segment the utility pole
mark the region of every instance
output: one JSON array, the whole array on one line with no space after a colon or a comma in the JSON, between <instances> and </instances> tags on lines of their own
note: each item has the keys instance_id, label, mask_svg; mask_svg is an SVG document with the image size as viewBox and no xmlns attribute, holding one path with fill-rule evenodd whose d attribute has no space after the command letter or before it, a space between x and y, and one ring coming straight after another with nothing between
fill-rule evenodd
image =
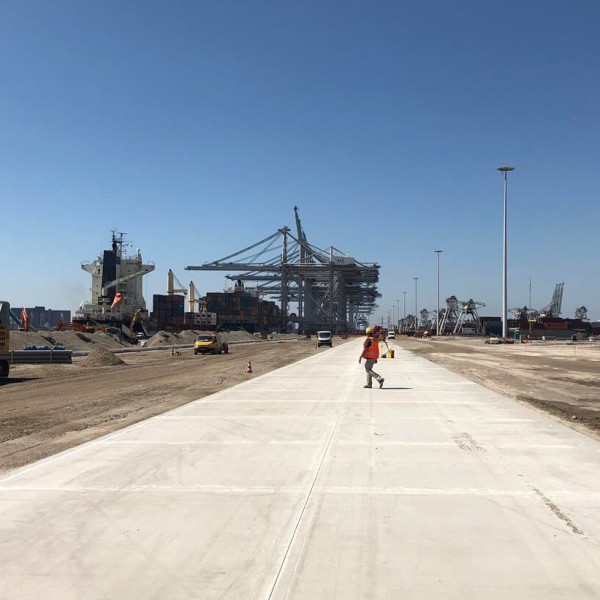
<instances>
[{"instance_id":1,"label":"utility pole","mask_svg":"<svg viewBox=\"0 0 600 600\"><path fill-rule=\"evenodd\" d=\"M397 321L395 323L395 327L397 326L400 319L399 316L399 299L396 300L397 306Z\"/></svg>"},{"instance_id":2,"label":"utility pole","mask_svg":"<svg viewBox=\"0 0 600 600\"><path fill-rule=\"evenodd\" d=\"M403 318L406 318L406 296L407 292L405 291L403 291L404 298L403 314Z\"/></svg>"}]
</instances>

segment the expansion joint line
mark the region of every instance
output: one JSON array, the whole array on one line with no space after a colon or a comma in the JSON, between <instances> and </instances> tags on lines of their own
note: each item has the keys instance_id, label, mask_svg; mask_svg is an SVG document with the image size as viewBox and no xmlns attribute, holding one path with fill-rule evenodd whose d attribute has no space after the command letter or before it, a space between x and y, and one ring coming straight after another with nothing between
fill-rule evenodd
<instances>
[{"instance_id":1,"label":"expansion joint line","mask_svg":"<svg viewBox=\"0 0 600 600\"><path fill-rule=\"evenodd\" d=\"M343 393L343 401L332 428L322 455L319 461L319 464L309 488L301 510L296 522L291 536L271 588L268 595L268 600L272 600L273 596L282 574L292 547L295 541L296 536L312 496L313 491L319 478L323 465L326 459L334 437L336 433L342 416L347 408L350 391L355 382L353 377L349 377Z\"/></svg>"}]
</instances>

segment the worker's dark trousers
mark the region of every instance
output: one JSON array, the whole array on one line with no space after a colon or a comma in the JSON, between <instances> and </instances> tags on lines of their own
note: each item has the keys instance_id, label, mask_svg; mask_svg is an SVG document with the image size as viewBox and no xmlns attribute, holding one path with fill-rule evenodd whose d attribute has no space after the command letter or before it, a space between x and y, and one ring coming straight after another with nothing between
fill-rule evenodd
<instances>
[{"instance_id":1,"label":"worker's dark trousers","mask_svg":"<svg viewBox=\"0 0 600 600\"><path fill-rule=\"evenodd\" d=\"M383 379L380 375L373 371L373 367L377 361L376 359L366 359L365 361L366 381L366 385L371 386L372 384L372 378L375 378L379 383Z\"/></svg>"}]
</instances>

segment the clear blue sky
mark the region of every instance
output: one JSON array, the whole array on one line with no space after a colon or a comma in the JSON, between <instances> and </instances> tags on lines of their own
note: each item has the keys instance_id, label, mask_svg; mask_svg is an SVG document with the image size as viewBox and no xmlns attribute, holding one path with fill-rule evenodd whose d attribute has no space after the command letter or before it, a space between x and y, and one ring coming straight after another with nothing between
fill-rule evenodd
<instances>
[{"instance_id":1,"label":"clear blue sky","mask_svg":"<svg viewBox=\"0 0 600 600\"><path fill-rule=\"evenodd\" d=\"M186 283L192 276L202 293L223 288L223 275L185 272L184 267L221 257L293 222L293 206L298 204L310 241L322 247L332 244L362 260L381 263L381 316L407 291L407 309L414 307L414 277L419 277L419 308L435 308L435 249L442 249L441 294L485 301L484 314L500 314L502 250L502 180L496 166L514 163L509 186L509 307L527 304L531 275L534 307L550 301L555 283L565 281L563 316L584 303L593 319L600 319L599 237L600 143L600 4L595 0L571 2L548 0L388 2L378 1L232 2L131 0L98 2L5 0L0 7L0 197L5 213L2 297L11 303L75 309L89 294L90 279L79 263L94 259L107 244L112 228L123 232L158 268L148 279L147 294L164 293L169 267Z\"/></svg>"}]
</instances>

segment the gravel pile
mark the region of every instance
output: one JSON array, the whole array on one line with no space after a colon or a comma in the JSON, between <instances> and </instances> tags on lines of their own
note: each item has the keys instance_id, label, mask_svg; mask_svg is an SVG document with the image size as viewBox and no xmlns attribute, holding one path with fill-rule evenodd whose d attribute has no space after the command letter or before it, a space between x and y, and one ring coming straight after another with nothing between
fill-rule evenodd
<instances>
[{"instance_id":1,"label":"gravel pile","mask_svg":"<svg viewBox=\"0 0 600 600\"><path fill-rule=\"evenodd\" d=\"M67 330L65 331L31 332L11 331L10 346L12 350L21 350L25 346L29 345L46 346L63 345L67 350L78 351L88 351L96 347L107 348L105 349L128 347L131 345L117 336L103 332L87 333L78 332L73 330Z\"/></svg>"},{"instance_id":2,"label":"gravel pile","mask_svg":"<svg viewBox=\"0 0 600 600\"><path fill-rule=\"evenodd\" d=\"M194 343L198 335L212 335L213 331L198 331L186 330L179 333L172 333L160 331L146 341L145 347L166 346L192 344ZM245 331L222 332L223 339L228 342L236 342L259 341L259 338Z\"/></svg>"},{"instance_id":3,"label":"gravel pile","mask_svg":"<svg viewBox=\"0 0 600 600\"><path fill-rule=\"evenodd\" d=\"M245 331L232 331L230 332L226 332L222 334L225 341L230 342L241 342L256 341L260 341L260 337L251 334Z\"/></svg>"},{"instance_id":4,"label":"gravel pile","mask_svg":"<svg viewBox=\"0 0 600 600\"><path fill-rule=\"evenodd\" d=\"M24 346L30 345L43 346L50 346L55 345L49 340L54 332L40 333L32 332L10 331L10 350L22 350Z\"/></svg>"},{"instance_id":5,"label":"gravel pile","mask_svg":"<svg viewBox=\"0 0 600 600\"><path fill-rule=\"evenodd\" d=\"M80 365L84 367L93 367L116 366L125 364L124 361L110 351L104 348L97 347L92 349L88 355L80 361Z\"/></svg>"},{"instance_id":6,"label":"gravel pile","mask_svg":"<svg viewBox=\"0 0 600 600\"><path fill-rule=\"evenodd\" d=\"M200 332L190 330L186 330L177 335L178 339L178 343L183 344L193 344Z\"/></svg>"},{"instance_id":7,"label":"gravel pile","mask_svg":"<svg viewBox=\"0 0 600 600\"><path fill-rule=\"evenodd\" d=\"M90 351L96 348L115 349L133 347L130 343L116 335L101 332L87 333L68 330L64 331L30 332L11 331L11 349L20 350L27 345L47 346L62 345L68 350L75 351ZM193 331L187 330L180 333L172 333L160 331L146 341L145 347L167 346L193 344L197 336L203 334L212 334L212 331ZM245 331L222 332L223 339L228 342L239 342L260 341L260 338Z\"/></svg>"},{"instance_id":8,"label":"gravel pile","mask_svg":"<svg viewBox=\"0 0 600 600\"><path fill-rule=\"evenodd\" d=\"M171 333L163 331L159 331L153 336L149 338L146 342L145 347L149 347L164 346L172 345L180 343L177 339L176 334Z\"/></svg>"}]
</instances>

